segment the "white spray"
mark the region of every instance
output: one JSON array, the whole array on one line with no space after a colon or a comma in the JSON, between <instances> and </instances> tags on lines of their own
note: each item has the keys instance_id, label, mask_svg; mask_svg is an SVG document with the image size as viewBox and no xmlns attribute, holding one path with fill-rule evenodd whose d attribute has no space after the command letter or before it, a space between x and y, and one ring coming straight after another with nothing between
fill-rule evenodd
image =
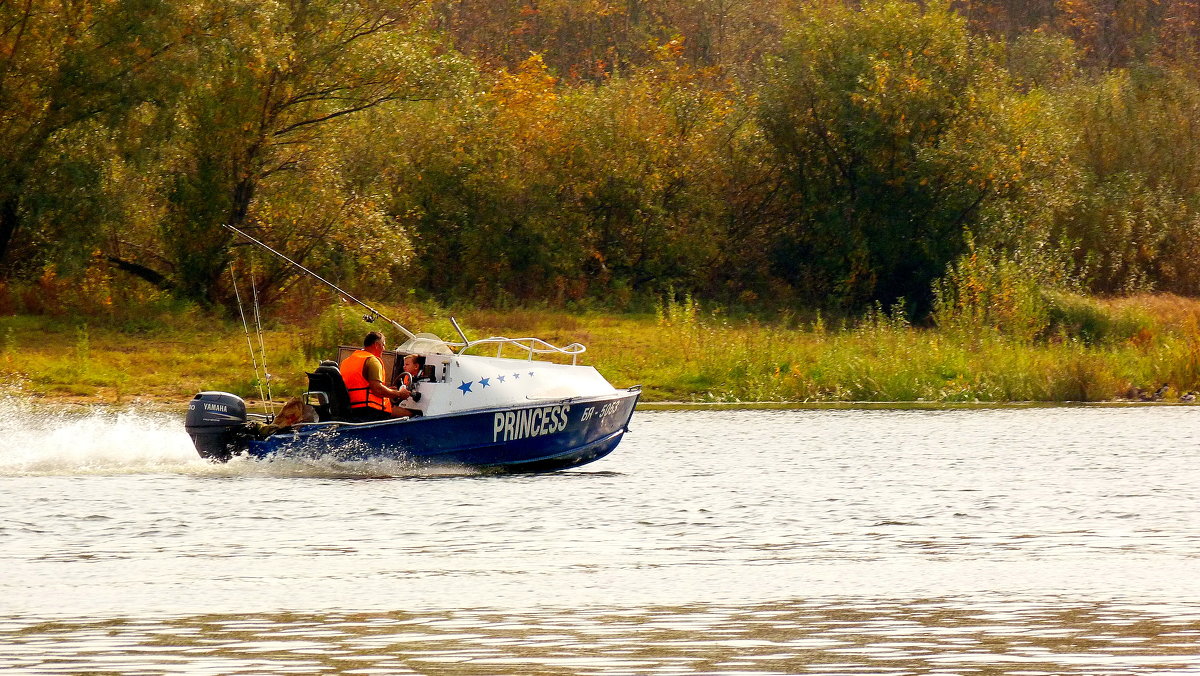
<instances>
[{"instance_id":1,"label":"white spray","mask_svg":"<svg viewBox=\"0 0 1200 676\"><path fill-rule=\"evenodd\" d=\"M177 474L242 477L251 476L333 478L471 476L475 471L455 466L427 467L400 460L342 461L333 454L285 460L256 461L247 457L236 457L227 463L211 463L201 458L184 430L182 414L159 411L136 411L100 406L77 406L42 403L21 394L0 393L0 477L75 475Z\"/></svg>"},{"instance_id":2,"label":"white spray","mask_svg":"<svg viewBox=\"0 0 1200 676\"><path fill-rule=\"evenodd\" d=\"M161 412L139 412L104 408L41 404L25 397L0 394L0 476L67 474L139 473L169 471L203 464L182 427L179 415Z\"/></svg>"}]
</instances>

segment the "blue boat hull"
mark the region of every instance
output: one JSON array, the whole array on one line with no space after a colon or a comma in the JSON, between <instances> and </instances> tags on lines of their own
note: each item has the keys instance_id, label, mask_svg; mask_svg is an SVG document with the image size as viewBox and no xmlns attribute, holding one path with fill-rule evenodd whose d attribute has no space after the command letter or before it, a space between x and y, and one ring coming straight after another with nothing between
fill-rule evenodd
<instances>
[{"instance_id":1,"label":"blue boat hull","mask_svg":"<svg viewBox=\"0 0 1200 676\"><path fill-rule=\"evenodd\" d=\"M424 464L464 466L499 472L547 472L582 465L605 457L620 443L641 393L637 388L603 397L567 399L520 407L482 410L443 416L419 417L367 423L326 422L305 424L261 439L248 440L245 452L255 458L325 458L341 461L372 460L399 460Z\"/></svg>"}]
</instances>

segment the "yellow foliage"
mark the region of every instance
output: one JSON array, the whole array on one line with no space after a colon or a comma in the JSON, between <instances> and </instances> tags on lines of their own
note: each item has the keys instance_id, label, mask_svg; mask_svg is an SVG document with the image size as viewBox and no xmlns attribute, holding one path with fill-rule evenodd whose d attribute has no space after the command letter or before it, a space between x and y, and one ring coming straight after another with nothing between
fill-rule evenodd
<instances>
[{"instance_id":1,"label":"yellow foliage","mask_svg":"<svg viewBox=\"0 0 1200 676\"><path fill-rule=\"evenodd\" d=\"M504 70L498 75L496 83L493 88L493 95L498 102L505 106L538 105L557 100L556 87L559 79L551 75L540 53L533 53L520 64L514 74Z\"/></svg>"}]
</instances>

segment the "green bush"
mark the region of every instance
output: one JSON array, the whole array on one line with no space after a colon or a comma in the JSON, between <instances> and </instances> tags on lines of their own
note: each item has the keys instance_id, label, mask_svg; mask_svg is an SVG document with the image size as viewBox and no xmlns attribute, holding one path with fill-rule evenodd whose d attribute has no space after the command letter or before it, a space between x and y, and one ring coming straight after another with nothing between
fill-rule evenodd
<instances>
[{"instance_id":1,"label":"green bush","mask_svg":"<svg viewBox=\"0 0 1200 676\"><path fill-rule=\"evenodd\" d=\"M337 345L361 345L363 337L369 329L365 329L362 319L363 312L359 308L343 305L335 305L324 312L299 334L299 345L304 358L310 360L334 359Z\"/></svg>"},{"instance_id":2,"label":"green bush","mask_svg":"<svg viewBox=\"0 0 1200 676\"><path fill-rule=\"evenodd\" d=\"M1092 298L1057 291L1046 291L1042 294L1048 313L1050 335L1080 341L1087 345L1108 345L1130 340L1143 341L1152 336L1156 327L1154 321L1143 312L1130 308L1111 310Z\"/></svg>"},{"instance_id":3,"label":"green bush","mask_svg":"<svg viewBox=\"0 0 1200 676\"><path fill-rule=\"evenodd\" d=\"M987 246L977 246L967 237L968 249L934 285L934 320L938 327L952 332L974 333L987 328L1023 342L1031 342L1044 334L1050 322L1036 276L1018 262Z\"/></svg>"}]
</instances>

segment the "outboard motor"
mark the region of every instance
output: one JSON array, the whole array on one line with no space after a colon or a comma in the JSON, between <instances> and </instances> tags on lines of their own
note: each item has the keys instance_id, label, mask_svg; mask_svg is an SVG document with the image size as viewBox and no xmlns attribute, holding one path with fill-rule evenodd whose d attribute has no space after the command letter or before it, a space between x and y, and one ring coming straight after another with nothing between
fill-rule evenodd
<instances>
[{"instance_id":1,"label":"outboard motor","mask_svg":"<svg viewBox=\"0 0 1200 676\"><path fill-rule=\"evenodd\" d=\"M245 401L236 395L230 393L213 391L206 391L197 394L190 402L185 422L185 427L201 457L221 462L228 461L238 444L239 438L246 433L247 414Z\"/></svg>"}]
</instances>

